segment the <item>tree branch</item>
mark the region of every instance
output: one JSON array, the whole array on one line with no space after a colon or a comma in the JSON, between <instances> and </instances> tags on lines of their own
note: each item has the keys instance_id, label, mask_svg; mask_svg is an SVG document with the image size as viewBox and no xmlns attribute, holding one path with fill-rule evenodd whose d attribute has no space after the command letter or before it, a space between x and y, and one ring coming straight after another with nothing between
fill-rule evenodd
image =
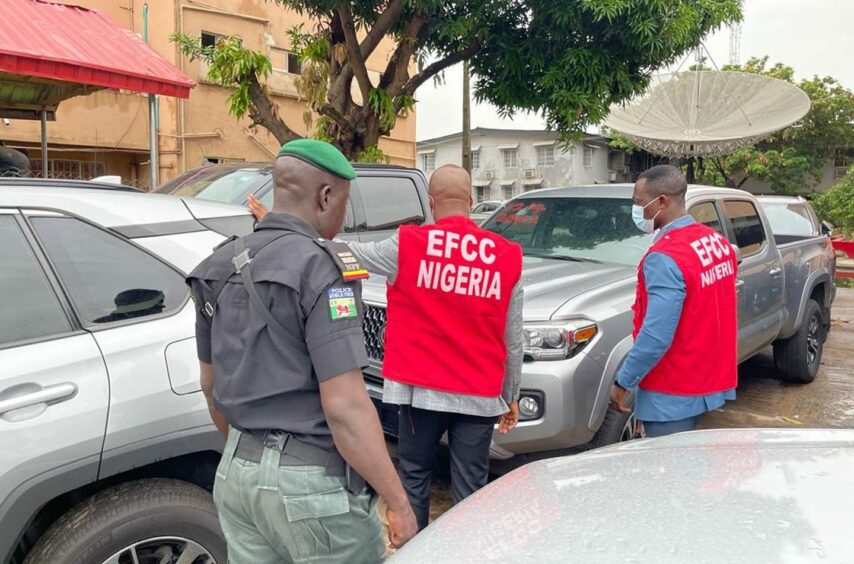
<instances>
[{"instance_id":1,"label":"tree branch","mask_svg":"<svg viewBox=\"0 0 854 564\"><path fill-rule=\"evenodd\" d=\"M404 0L391 0L386 8L374 24L360 45L360 51L363 59L367 59L374 51L381 41L401 15L404 5Z\"/></svg>"},{"instance_id":2,"label":"tree branch","mask_svg":"<svg viewBox=\"0 0 854 564\"><path fill-rule=\"evenodd\" d=\"M249 116L253 123L261 126L271 132L280 144L283 144L294 139L302 137L288 127L285 123L279 116L276 106L272 103L255 73L249 73L246 78L249 84L249 90L251 101L251 105L249 109Z\"/></svg>"},{"instance_id":3,"label":"tree branch","mask_svg":"<svg viewBox=\"0 0 854 564\"><path fill-rule=\"evenodd\" d=\"M401 87L409 78L408 71L409 64L417 46L424 39L420 34L426 27L426 21L423 17L415 16L407 25L403 35L390 59L385 72L381 80L379 88L386 90L391 97L397 96Z\"/></svg>"},{"instance_id":4,"label":"tree branch","mask_svg":"<svg viewBox=\"0 0 854 564\"><path fill-rule=\"evenodd\" d=\"M348 59L347 64L355 75L357 81L362 95L363 104L367 104L368 98L372 87L358 41L354 22L348 3L342 3L337 9L341 20L341 24L345 35L345 42L348 53ZM346 66L344 71L342 77L346 72Z\"/></svg>"},{"instance_id":5,"label":"tree branch","mask_svg":"<svg viewBox=\"0 0 854 564\"><path fill-rule=\"evenodd\" d=\"M330 104L326 104L318 109L318 113L331 119L339 126L347 126L349 122L344 114L340 112L334 107Z\"/></svg>"},{"instance_id":6,"label":"tree branch","mask_svg":"<svg viewBox=\"0 0 854 564\"><path fill-rule=\"evenodd\" d=\"M400 95L414 95L415 91L425 82L450 67L465 60L470 58L479 52L482 47L478 41L470 46L428 66L421 72L408 80L401 89Z\"/></svg>"}]
</instances>

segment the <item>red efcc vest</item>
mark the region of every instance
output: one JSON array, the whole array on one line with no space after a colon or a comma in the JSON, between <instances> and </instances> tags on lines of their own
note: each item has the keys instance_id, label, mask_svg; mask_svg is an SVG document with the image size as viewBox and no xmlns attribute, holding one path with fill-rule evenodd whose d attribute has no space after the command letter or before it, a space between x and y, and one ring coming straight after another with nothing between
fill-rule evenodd
<instances>
[{"instance_id":1,"label":"red efcc vest","mask_svg":"<svg viewBox=\"0 0 854 564\"><path fill-rule=\"evenodd\" d=\"M505 330L512 290L520 279L522 266L522 247L480 227L466 217L450 216L433 225L400 227L399 234L398 275L388 288L387 325L385 335L384 377L402 383L441 391L488 397L499 397L504 379L506 355Z\"/></svg>"},{"instance_id":2,"label":"red efcc vest","mask_svg":"<svg viewBox=\"0 0 854 564\"><path fill-rule=\"evenodd\" d=\"M660 252L672 258L682 273L686 287L686 294L681 315L671 346L659 362L640 383L640 389L668 394L691 396L710 394L735 388L737 384L737 305L735 283L737 263L734 251L725 236L702 224L693 224L688 226L671 230L652 246L647 253ZM634 338L639 332L646 314L648 301L643 272L644 257L639 266L636 301L634 305Z\"/></svg>"}]
</instances>

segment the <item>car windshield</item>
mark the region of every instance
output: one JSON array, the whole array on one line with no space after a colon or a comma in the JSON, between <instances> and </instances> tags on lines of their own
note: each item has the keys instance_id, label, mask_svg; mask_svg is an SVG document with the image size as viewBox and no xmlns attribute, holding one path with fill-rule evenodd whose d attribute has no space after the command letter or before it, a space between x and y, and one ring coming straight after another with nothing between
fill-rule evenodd
<instances>
[{"instance_id":1,"label":"car windshield","mask_svg":"<svg viewBox=\"0 0 854 564\"><path fill-rule=\"evenodd\" d=\"M519 199L510 202L483 224L484 228L522 245L524 255L569 260L595 261L631 265L636 265L652 241L652 237L638 230L631 217L632 201L627 198L566 198Z\"/></svg>"},{"instance_id":2,"label":"car windshield","mask_svg":"<svg viewBox=\"0 0 854 564\"><path fill-rule=\"evenodd\" d=\"M194 197L202 199L226 203L242 204L250 191L254 191L264 183L272 174L272 167L251 167L241 168L210 166L190 171L166 183L155 191L159 193L188 197Z\"/></svg>"}]
</instances>

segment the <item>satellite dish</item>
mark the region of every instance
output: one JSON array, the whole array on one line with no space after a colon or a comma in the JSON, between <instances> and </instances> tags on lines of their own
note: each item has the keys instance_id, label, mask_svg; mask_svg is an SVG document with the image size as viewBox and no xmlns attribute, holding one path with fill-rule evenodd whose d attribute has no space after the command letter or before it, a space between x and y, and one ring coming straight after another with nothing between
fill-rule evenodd
<instances>
[{"instance_id":1,"label":"satellite dish","mask_svg":"<svg viewBox=\"0 0 854 564\"><path fill-rule=\"evenodd\" d=\"M752 144L802 119L810 109L810 99L799 87L784 81L756 74L725 71L687 71L653 77L653 85L643 94L631 100L626 106L613 108L605 124L647 151L659 155L673 157L697 157L725 155Z\"/></svg>"}]
</instances>

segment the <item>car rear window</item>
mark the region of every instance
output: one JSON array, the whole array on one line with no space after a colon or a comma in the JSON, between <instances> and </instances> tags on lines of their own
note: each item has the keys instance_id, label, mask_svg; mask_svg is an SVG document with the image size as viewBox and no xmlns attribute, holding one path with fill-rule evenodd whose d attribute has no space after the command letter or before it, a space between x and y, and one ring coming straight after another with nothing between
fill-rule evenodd
<instances>
[{"instance_id":1,"label":"car rear window","mask_svg":"<svg viewBox=\"0 0 854 564\"><path fill-rule=\"evenodd\" d=\"M74 218L54 217L34 217L31 221L54 267L65 286L80 317L93 324L109 323L174 311L183 305L189 294L182 275L139 248L107 232Z\"/></svg>"},{"instance_id":2,"label":"car rear window","mask_svg":"<svg viewBox=\"0 0 854 564\"><path fill-rule=\"evenodd\" d=\"M415 184L411 179L404 177L360 177L354 183L358 182L358 189L365 211L367 231L389 230L405 224L422 225L425 221L425 213Z\"/></svg>"},{"instance_id":3,"label":"car rear window","mask_svg":"<svg viewBox=\"0 0 854 564\"><path fill-rule=\"evenodd\" d=\"M737 245L744 256L759 252L766 242L765 231L758 213L752 202L740 200L726 200L724 204L725 212L732 224Z\"/></svg>"},{"instance_id":4,"label":"car rear window","mask_svg":"<svg viewBox=\"0 0 854 564\"><path fill-rule=\"evenodd\" d=\"M213 166L190 171L169 182L158 188L155 192L187 197L192 197L225 203L242 204L251 190L253 192L271 179L272 167L224 168Z\"/></svg>"},{"instance_id":5,"label":"car rear window","mask_svg":"<svg viewBox=\"0 0 854 564\"><path fill-rule=\"evenodd\" d=\"M776 203L763 202L762 205L773 233L776 235L810 237L818 234L806 205L802 203Z\"/></svg>"}]
</instances>

